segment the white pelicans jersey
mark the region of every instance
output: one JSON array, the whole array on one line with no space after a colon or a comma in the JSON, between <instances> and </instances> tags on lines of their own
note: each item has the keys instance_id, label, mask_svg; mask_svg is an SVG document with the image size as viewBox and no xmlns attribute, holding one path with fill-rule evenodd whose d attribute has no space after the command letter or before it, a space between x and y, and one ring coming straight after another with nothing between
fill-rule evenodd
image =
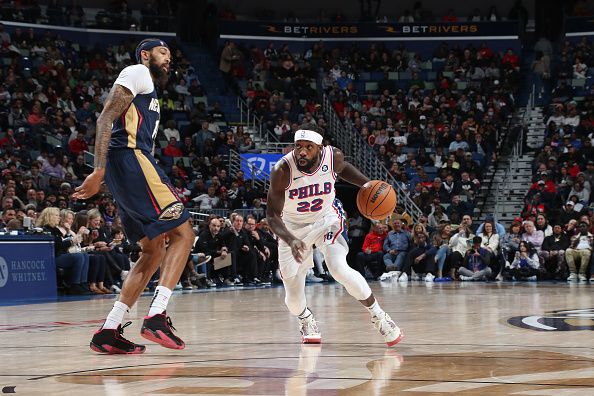
<instances>
[{"instance_id":1,"label":"white pelicans jersey","mask_svg":"<svg viewBox=\"0 0 594 396\"><path fill-rule=\"evenodd\" d=\"M285 200L282 215L283 221L294 224L310 224L315 222L330 213L337 214L337 209L334 204L335 196L335 186L336 176L333 166L333 148L330 146L325 146L322 150L321 160L319 166L309 174L298 170L295 156L293 150L282 158L288 165L290 170L290 175L289 184L285 191Z\"/></svg>"}]
</instances>

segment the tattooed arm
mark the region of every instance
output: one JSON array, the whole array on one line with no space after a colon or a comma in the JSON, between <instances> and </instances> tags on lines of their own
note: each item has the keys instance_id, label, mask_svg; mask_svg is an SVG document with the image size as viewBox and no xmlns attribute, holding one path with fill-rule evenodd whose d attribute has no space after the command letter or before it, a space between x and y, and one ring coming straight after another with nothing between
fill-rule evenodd
<instances>
[{"instance_id":1,"label":"tattooed arm","mask_svg":"<svg viewBox=\"0 0 594 396\"><path fill-rule=\"evenodd\" d=\"M91 197L96 194L99 190L104 177L108 149L112 131L112 125L114 120L118 117L129 107L135 97L129 89L115 83L106 100L104 108L97 120L96 125L95 158L94 156L94 172L86 178L82 185L76 188L73 197L80 199L86 199Z\"/></svg>"}]
</instances>

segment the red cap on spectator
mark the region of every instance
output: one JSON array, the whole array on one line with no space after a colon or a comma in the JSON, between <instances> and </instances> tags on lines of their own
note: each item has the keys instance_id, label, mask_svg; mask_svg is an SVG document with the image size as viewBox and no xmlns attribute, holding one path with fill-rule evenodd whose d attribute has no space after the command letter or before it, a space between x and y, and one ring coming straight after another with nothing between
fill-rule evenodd
<instances>
[{"instance_id":1,"label":"red cap on spectator","mask_svg":"<svg viewBox=\"0 0 594 396\"><path fill-rule=\"evenodd\" d=\"M513 221L514 222L522 223L523 221L523 219L522 218L518 216L519 217L515 217Z\"/></svg>"}]
</instances>

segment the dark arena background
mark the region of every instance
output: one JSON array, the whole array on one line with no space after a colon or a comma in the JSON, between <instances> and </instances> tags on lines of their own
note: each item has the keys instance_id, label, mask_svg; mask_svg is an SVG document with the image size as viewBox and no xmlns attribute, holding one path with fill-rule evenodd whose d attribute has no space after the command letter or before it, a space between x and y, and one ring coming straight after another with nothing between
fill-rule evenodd
<instances>
[{"instance_id":1,"label":"dark arena background","mask_svg":"<svg viewBox=\"0 0 594 396\"><path fill-rule=\"evenodd\" d=\"M0 391L24 395L311 395L531 395L594 396L594 209L592 189L594 182L594 1L506 0L496 2L349 0L309 1L25 0L0 3ZM117 77L124 68L137 63L135 49L144 38L164 40L171 51L171 65L163 79L154 79L160 120L153 136L155 163L169 179L168 189L191 215L194 242L168 306L185 350L169 350L148 341L144 355L99 355L88 348L94 333L102 326L143 252L122 227L121 209L106 184L88 200L72 196L97 165L98 120ZM364 277L383 308L405 333L402 342L388 348L362 308L334 278L321 254L314 255L314 267L307 272L305 294L324 337L322 344L301 344L299 320L288 312L279 260L279 238L271 229L267 211L271 172L284 155L293 152L295 131L312 127L369 179L387 181L398 194L395 211L384 221L371 221L358 214L356 203L358 188L337 176L335 191L346 213L342 230L349 244L348 265ZM124 319L126 337L136 343L163 269L158 268ZM128 108L116 117L140 129L144 119ZM181 206L163 211L170 217L180 216ZM172 241L165 232L163 249ZM50 219L59 212L58 226Z\"/></svg>"}]
</instances>

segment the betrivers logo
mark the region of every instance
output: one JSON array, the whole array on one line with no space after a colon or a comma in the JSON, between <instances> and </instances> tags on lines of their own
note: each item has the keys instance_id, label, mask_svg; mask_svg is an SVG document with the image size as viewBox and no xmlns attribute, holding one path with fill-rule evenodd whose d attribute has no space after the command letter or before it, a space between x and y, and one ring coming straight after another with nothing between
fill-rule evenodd
<instances>
[{"instance_id":1,"label":"betrivers logo","mask_svg":"<svg viewBox=\"0 0 594 396\"><path fill-rule=\"evenodd\" d=\"M511 325L522 328L537 331L565 331L594 330L594 308L585 309L561 310L548 312L544 315L520 316L510 318L506 321Z\"/></svg>"},{"instance_id":2,"label":"betrivers logo","mask_svg":"<svg viewBox=\"0 0 594 396\"><path fill-rule=\"evenodd\" d=\"M5 286L8 280L9 274L8 266L4 258L0 256L0 288Z\"/></svg>"}]
</instances>

